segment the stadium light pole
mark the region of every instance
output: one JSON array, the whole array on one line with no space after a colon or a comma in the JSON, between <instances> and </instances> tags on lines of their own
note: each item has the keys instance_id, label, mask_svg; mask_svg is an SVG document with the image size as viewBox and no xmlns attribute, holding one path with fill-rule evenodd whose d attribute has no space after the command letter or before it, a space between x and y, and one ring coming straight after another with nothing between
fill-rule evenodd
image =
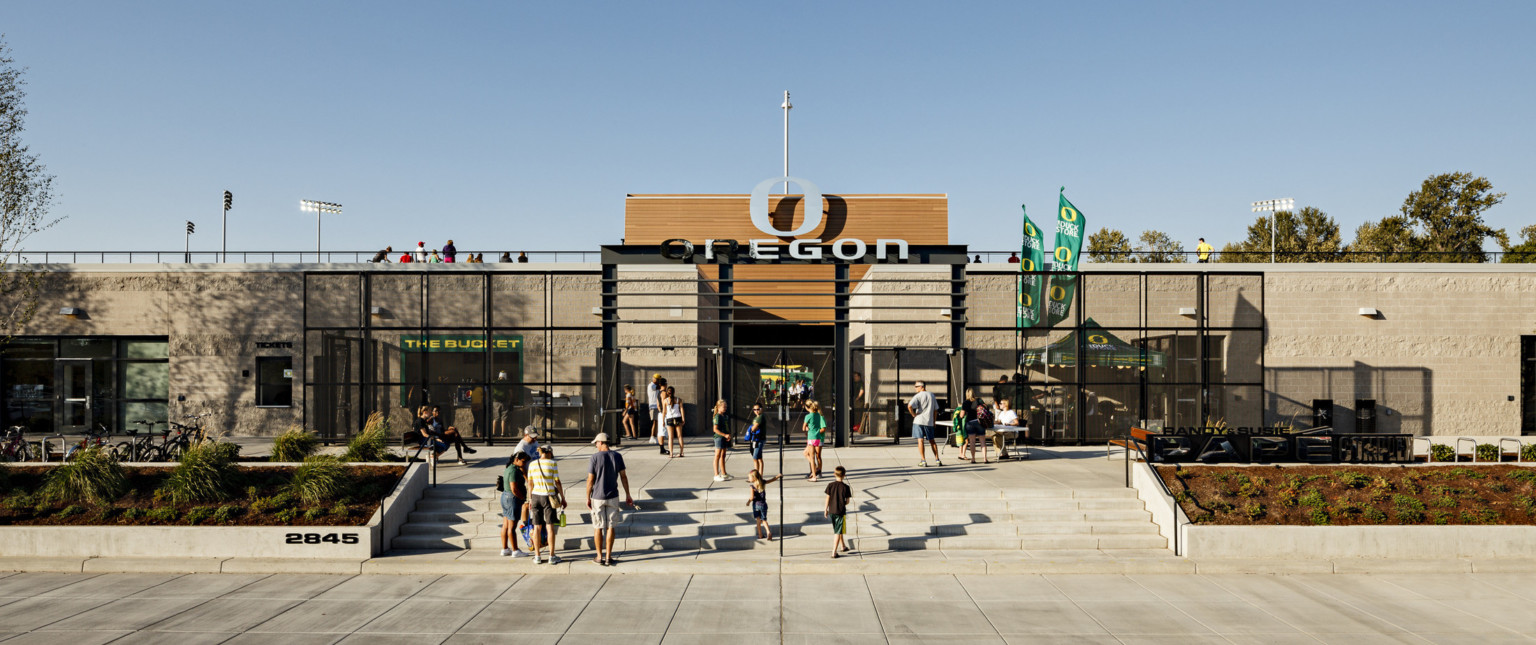
<instances>
[{"instance_id":1,"label":"stadium light pole","mask_svg":"<svg viewBox=\"0 0 1536 645\"><path fill-rule=\"evenodd\" d=\"M323 214L328 213L340 215L342 212L342 205L328 202L309 200L301 200L301 211L310 212L315 212L317 217L317 263L321 261L321 223Z\"/></svg>"},{"instance_id":2,"label":"stadium light pole","mask_svg":"<svg viewBox=\"0 0 1536 645\"><path fill-rule=\"evenodd\" d=\"M1252 212L1270 212L1271 230L1272 264L1277 262L1276 225L1276 213L1280 211L1292 211L1294 207L1294 199L1290 198L1277 199L1251 202Z\"/></svg>"}]
</instances>

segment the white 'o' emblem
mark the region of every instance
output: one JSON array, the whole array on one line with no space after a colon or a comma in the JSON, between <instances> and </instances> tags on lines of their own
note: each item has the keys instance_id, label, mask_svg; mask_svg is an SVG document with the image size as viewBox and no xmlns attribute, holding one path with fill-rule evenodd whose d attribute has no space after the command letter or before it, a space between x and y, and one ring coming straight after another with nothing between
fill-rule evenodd
<instances>
[{"instance_id":1,"label":"white 'o' emblem","mask_svg":"<svg viewBox=\"0 0 1536 645\"><path fill-rule=\"evenodd\" d=\"M808 233L816 228L822 221L824 204L821 192L814 184L806 180L792 177L769 178L759 183L752 191L749 208L752 222L758 229L770 235L781 237L794 237ZM782 231L775 228L769 217L768 202L768 192L771 186L780 183L793 183L801 188L804 194L805 212L804 220L800 226L790 231Z\"/></svg>"}]
</instances>

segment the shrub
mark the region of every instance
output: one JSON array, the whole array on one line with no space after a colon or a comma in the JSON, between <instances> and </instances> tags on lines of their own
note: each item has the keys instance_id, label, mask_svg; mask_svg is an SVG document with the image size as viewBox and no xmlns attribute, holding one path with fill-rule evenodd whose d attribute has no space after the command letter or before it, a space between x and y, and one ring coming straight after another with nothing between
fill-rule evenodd
<instances>
[{"instance_id":1,"label":"shrub","mask_svg":"<svg viewBox=\"0 0 1536 645\"><path fill-rule=\"evenodd\" d=\"M1430 460L1436 462L1449 462L1454 461L1455 455L1455 451L1451 446L1443 444L1432 444L1430 451Z\"/></svg>"},{"instance_id":2,"label":"shrub","mask_svg":"<svg viewBox=\"0 0 1536 645\"><path fill-rule=\"evenodd\" d=\"M127 483L124 471L114 456L99 446L93 446L77 453L73 461L56 466L49 472L41 496L50 501L70 501L83 500L96 505L105 505L117 499L126 491Z\"/></svg>"},{"instance_id":3,"label":"shrub","mask_svg":"<svg viewBox=\"0 0 1536 645\"><path fill-rule=\"evenodd\" d=\"M1498 519L1498 515L1490 509L1486 508L1469 509L1460 511L1460 518L1462 522L1470 524L1492 524L1496 523Z\"/></svg>"},{"instance_id":4,"label":"shrub","mask_svg":"<svg viewBox=\"0 0 1536 645\"><path fill-rule=\"evenodd\" d=\"M309 505L319 505L336 497L341 493L346 473L345 467L333 457L323 456L312 456L294 471L291 481L285 488L285 492Z\"/></svg>"},{"instance_id":5,"label":"shrub","mask_svg":"<svg viewBox=\"0 0 1536 645\"><path fill-rule=\"evenodd\" d=\"M1476 446L1476 455L1478 461L1493 461L1491 462L1501 461L1501 456L1499 448L1493 444L1484 443Z\"/></svg>"},{"instance_id":6,"label":"shrub","mask_svg":"<svg viewBox=\"0 0 1536 645\"><path fill-rule=\"evenodd\" d=\"M259 515L279 507L274 503L272 498L258 498L250 504L249 508L250 512Z\"/></svg>"},{"instance_id":7,"label":"shrub","mask_svg":"<svg viewBox=\"0 0 1536 645\"><path fill-rule=\"evenodd\" d=\"M172 507L160 507L149 510L146 517L153 522L160 524L169 524L174 523L179 515L178 509Z\"/></svg>"},{"instance_id":8,"label":"shrub","mask_svg":"<svg viewBox=\"0 0 1536 645\"><path fill-rule=\"evenodd\" d=\"M19 512L32 507L37 503L34 497L23 491L17 491L6 497L1 505L8 510L15 512Z\"/></svg>"},{"instance_id":9,"label":"shrub","mask_svg":"<svg viewBox=\"0 0 1536 645\"><path fill-rule=\"evenodd\" d=\"M255 486L247 486L245 490L246 495L246 499L253 502L260 498L260 490Z\"/></svg>"},{"instance_id":10,"label":"shrub","mask_svg":"<svg viewBox=\"0 0 1536 645\"><path fill-rule=\"evenodd\" d=\"M1266 509L1262 503L1255 502L1249 504L1244 507L1244 512L1249 519L1256 520L1263 517L1266 513Z\"/></svg>"},{"instance_id":11,"label":"shrub","mask_svg":"<svg viewBox=\"0 0 1536 645\"><path fill-rule=\"evenodd\" d=\"M329 514L334 517L343 518L350 516L351 510L347 504L343 502L338 502L329 510Z\"/></svg>"},{"instance_id":12,"label":"shrub","mask_svg":"<svg viewBox=\"0 0 1536 645\"><path fill-rule=\"evenodd\" d=\"M1518 496L1515 501L1528 515L1536 516L1536 498L1528 496Z\"/></svg>"},{"instance_id":13,"label":"shrub","mask_svg":"<svg viewBox=\"0 0 1536 645\"><path fill-rule=\"evenodd\" d=\"M1374 507L1366 507L1362 514L1362 519L1371 523L1380 524L1387 522L1388 518L1382 510Z\"/></svg>"},{"instance_id":14,"label":"shrub","mask_svg":"<svg viewBox=\"0 0 1536 645\"><path fill-rule=\"evenodd\" d=\"M1201 523L1212 522L1215 518L1214 514L1207 512L1202 512L1189 519L1193 523Z\"/></svg>"},{"instance_id":15,"label":"shrub","mask_svg":"<svg viewBox=\"0 0 1536 645\"><path fill-rule=\"evenodd\" d=\"M1454 498L1449 496L1439 496L1432 500L1433 505L1440 508L1456 508L1458 504Z\"/></svg>"},{"instance_id":16,"label":"shrub","mask_svg":"<svg viewBox=\"0 0 1536 645\"><path fill-rule=\"evenodd\" d=\"M56 513L56 517L65 518L84 514L86 510L84 507L72 504L64 508Z\"/></svg>"},{"instance_id":17,"label":"shrub","mask_svg":"<svg viewBox=\"0 0 1536 645\"><path fill-rule=\"evenodd\" d=\"M1457 467L1441 473L1441 476L1447 478L1457 477L1471 479L1482 479L1486 477L1484 473L1476 469L1465 467ZM1487 446L1492 444L1483 444Z\"/></svg>"},{"instance_id":18,"label":"shrub","mask_svg":"<svg viewBox=\"0 0 1536 645\"><path fill-rule=\"evenodd\" d=\"M317 521L324 517L326 511L319 507L313 507L305 511L304 516L306 520L313 521Z\"/></svg>"},{"instance_id":19,"label":"shrub","mask_svg":"<svg viewBox=\"0 0 1536 645\"><path fill-rule=\"evenodd\" d=\"M1298 499L1294 491L1290 490L1283 490L1279 496L1279 500L1282 505L1288 507L1296 507L1298 504Z\"/></svg>"},{"instance_id":20,"label":"shrub","mask_svg":"<svg viewBox=\"0 0 1536 645\"><path fill-rule=\"evenodd\" d=\"M1425 510L1424 503L1416 498L1405 495L1399 494L1393 496L1392 501L1394 508L1406 510L1412 510L1421 511Z\"/></svg>"},{"instance_id":21,"label":"shrub","mask_svg":"<svg viewBox=\"0 0 1536 645\"><path fill-rule=\"evenodd\" d=\"M1371 480L1365 475L1356 471L1341 471L1334 476L1339 485L1348 488L1362 488Z\"/></svg>"},{"instance_id":22,"label":"shrub","mask_svg":"<svg viewBox=\"0 0 1536 645\"><path fill-rule=\"evenodd\" d=\"M1507 474L1509 478L1516 481L1527 484L1531 484L1536 483L1536 469L1521 468Z\"/></svg>"},{"instance_id":23,"label":"shrub","mask_svg":"<svg viewBox=\"0 0 1536 645\"><path fill-rule=\"evenodd\" d=\"M383 419L382 414L375 412L368 417L363 429L352 437L348 443L348 447L343 459L349 462L383 462L390 451L390 437L386 430Z\"/></svg>"},{"instance_id":24,"label":"shrub","mask_svg":"<svg viewBox=\"0 0 1536 645\"><path fill-rule=\"evenodd\" d=\"M1396 508L1394 512L1399 524L1419 524L1424 521L1425 515L1423 511L1414 509Z\"/></svg>"},{"instance_id":25,"label":"shrub","mask_svg":"<svg viewBox=\"0 0 1536 645\"><path fill-rule=\"evenodd\" d=\"M238 486L239 473L232 463L238 455L238 446L234 444L206 441L191 445L182 455L180 461L160 488L164 497L174 503L215 502L229 499Z\"/></svg>"},{"instance_id":26,"label":"shrub","mask_svg":"<svg viewBox=\"0 0 1536 645\"><path fill-rule=\"evenodd\" d=\"M1501 493L1506 492L1509 490L1507 485L1500 481L1492 481L1487 484L1486 487L1489 491Z\"/></svg>"},{"instance_id":27,"label":"shrub","mask_svg":"<svg viewBox=\"0 0 1536 645\"><path fill-rule=\"evenodd\" d=\"M1310 489L1300 497L1299 502L1301 505L1315 508L1322 508L1326 506L1328 502L1318 490L1314 489Z\"/></svg>"},{"instance_id":28,"label":"shrub","mask_svg":"<svg viewBox=\"0 0 1536 645\"><path fill-rule=\"evenodd\" d=\"M237 505L225 505L218 508L214 513L212 517L213 522L217 524L227 524L231 523L237 518L245 513L245 509Z\"/></svg>"},{"instance_id":29,"label":"shrub","mask_svg":"<svg viewBox=\"0 0 1536 645\"><path fill-rule=\"evenodd\" d=\"M1443 511L1435 511L1430 514L1431 522L1436 525L1446 525L1450 524L1451 514Z\"/></svg>"},{"instance_id":30,"label":"shrub","mask_svg":"<svg viewBox=\"0 0 1536 645\"><path fill-rule=\"evenodd\" d=\"M190 525L196 525L201 523L210 518L213 514L213 509L206 506L198 506L189 510L184 517L184 521Z\"/></svg>"},{"instance_id":31,"label":"shrub","mask_svg":"<svg viewBox=\"0 0 1536 645\"><path fill-rule=\"evenodd\" d=\"M1370 484L1372 488L1379 490L1392 490L1394 487L1391 481L1382 476L1378 475L1371 478Z\"/></svg>"},{"instance_id":32,"label":"shrub","mask_svg":"<svg viewBox=\"0 0 1536 645\"><path fill-rule=\"evenodd\" d=\"M1314 525L1327 525L1331 523L1331 519L1326 509L1322 508L1313 508L1309 514L1309 518Z\"/></svg>"},{"instance_id":33,"label":"shrub","mask_svg":"<svg viewBox=\"0 0 1536 645\"><path fill-rule=\"evenodd\" d=\"M145 510L140 508L127 508L122 515L123 520L128 521L137 521L144 518L147 514Z\"/></svg>"},{"instance_id":34,"label":"shrub","mask_svg":"<svg viewBox=\"0 0 1536 645\"><path fill-rule=\"evenodd\" d=\"M274 439L271 454L271 461L278 462L301 462L315 452L319 444L319 438L306 431L300 426L294 425Z\"/></svg>"},{"instance_id":35,"label":"shrub","mask_svg":"<svg viewBox=\"0 0 1536 645\"><path fill-rule=\"evenodd\" d=\"M287 508L280 511L275 514L275 519L280 522L286 524L291 524L297 518L298 514L297 509L291 508Z\"/></svg>"},{"instance_id":36,"label":"shrub","mask_svg":"<svg viewBox=\"0 0 1536 645\"><path fill-rule=\"evenodd\" d=\"M1522 445L1520 452L1520 461L1536 461L1536 443Z\"/></svg>"}]
</instances>

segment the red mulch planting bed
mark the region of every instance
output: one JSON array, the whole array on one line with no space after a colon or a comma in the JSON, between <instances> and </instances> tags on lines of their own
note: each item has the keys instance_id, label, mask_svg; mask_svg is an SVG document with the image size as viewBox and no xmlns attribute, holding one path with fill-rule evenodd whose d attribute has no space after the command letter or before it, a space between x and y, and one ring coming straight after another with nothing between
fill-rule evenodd
<instances>
[{"instance_id":1,"label":"red mulch planting bed","mask_svg":"<svg viewBox=\"0 0 1536 645\"><path fill-rule=\"evenodd\" d=\"M124 525L129 526L352 526L366 524L405 472L405 466L349 466L342 496L313 507L282 491L294 471L293 467L238 467L242 487L230 499L219 502L177 504L155 499L154 493L169 475L171 468L124 467L129 492L105 507L82 502L62 503L44 501L39 494L48 468L11 468L0 494L0 526Z\"/></svg>"},{"instance_id":2,"label":"red mulch planting bed","mask_svg":"<svg viewBox=\"0 0 1536 645\"><path fill-rule=\"evenodd\" d=\"M1199 466L1157 466L1157 470L1189 518L1195 523L1229 525L1536 525L1536 469L1513 466L1423 466L1399 467L1304 466L1294 467L1231 467Z\"/></svg>"}]
</instances>

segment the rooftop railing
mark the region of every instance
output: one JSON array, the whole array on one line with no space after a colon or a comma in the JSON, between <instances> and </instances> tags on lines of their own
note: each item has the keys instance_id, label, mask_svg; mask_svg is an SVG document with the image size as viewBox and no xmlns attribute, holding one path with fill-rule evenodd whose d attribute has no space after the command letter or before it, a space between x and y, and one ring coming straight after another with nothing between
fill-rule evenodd
<instances>
[{"instance_id":1,"label":"rooftop railing","mask_svg":"<svg viewBox=\"0 0 1536 645\"><path fill-rule=\"evenodd\" d=\"M331 263L369 263L379 251L332 251L316 252L294 251L231 251L226 253L215 251L206 252L164 251L26 251L14 253L6 259L6 263L41 264L58 263L65 264L138 263ZM601 251L538 251L514 252L510 254L510 262L600 262ZM483 252L475 251L474 254L483 255L485 264L499 263L503 251ZM394 264L407 251L392 251L387 259ZM455 263L465 263L471 251L458 251Z\"/></svg>"},{"instance_id":2,"label":"rooftop railing","mask_svg":"<svg viewBox=\"0 0 1536 645\"><path fill-rule=\"evenodd\" d=\"M1280 252L1273 255L1273 261L1280 263L1496 263L1504 262L1523 263L1536 263L1536 253L1519 251L1509 252L1442 252L1420 251L1385 252ZM1199 253L1192 251L1168 252L1131 252L1107 254L1090 254L1084 250L1081 263L1088 264L1113 262L1120 263L1191 263L1199 261ZM1272 255L1268 252L1225 252L1213 251L1209 253L1209 263L1271 263ZM1021 256L1018 251L969 251L975 263L1006 263ZM1048 254L1045 261L1052 262Z\"/></svg>"}]
</instances>

